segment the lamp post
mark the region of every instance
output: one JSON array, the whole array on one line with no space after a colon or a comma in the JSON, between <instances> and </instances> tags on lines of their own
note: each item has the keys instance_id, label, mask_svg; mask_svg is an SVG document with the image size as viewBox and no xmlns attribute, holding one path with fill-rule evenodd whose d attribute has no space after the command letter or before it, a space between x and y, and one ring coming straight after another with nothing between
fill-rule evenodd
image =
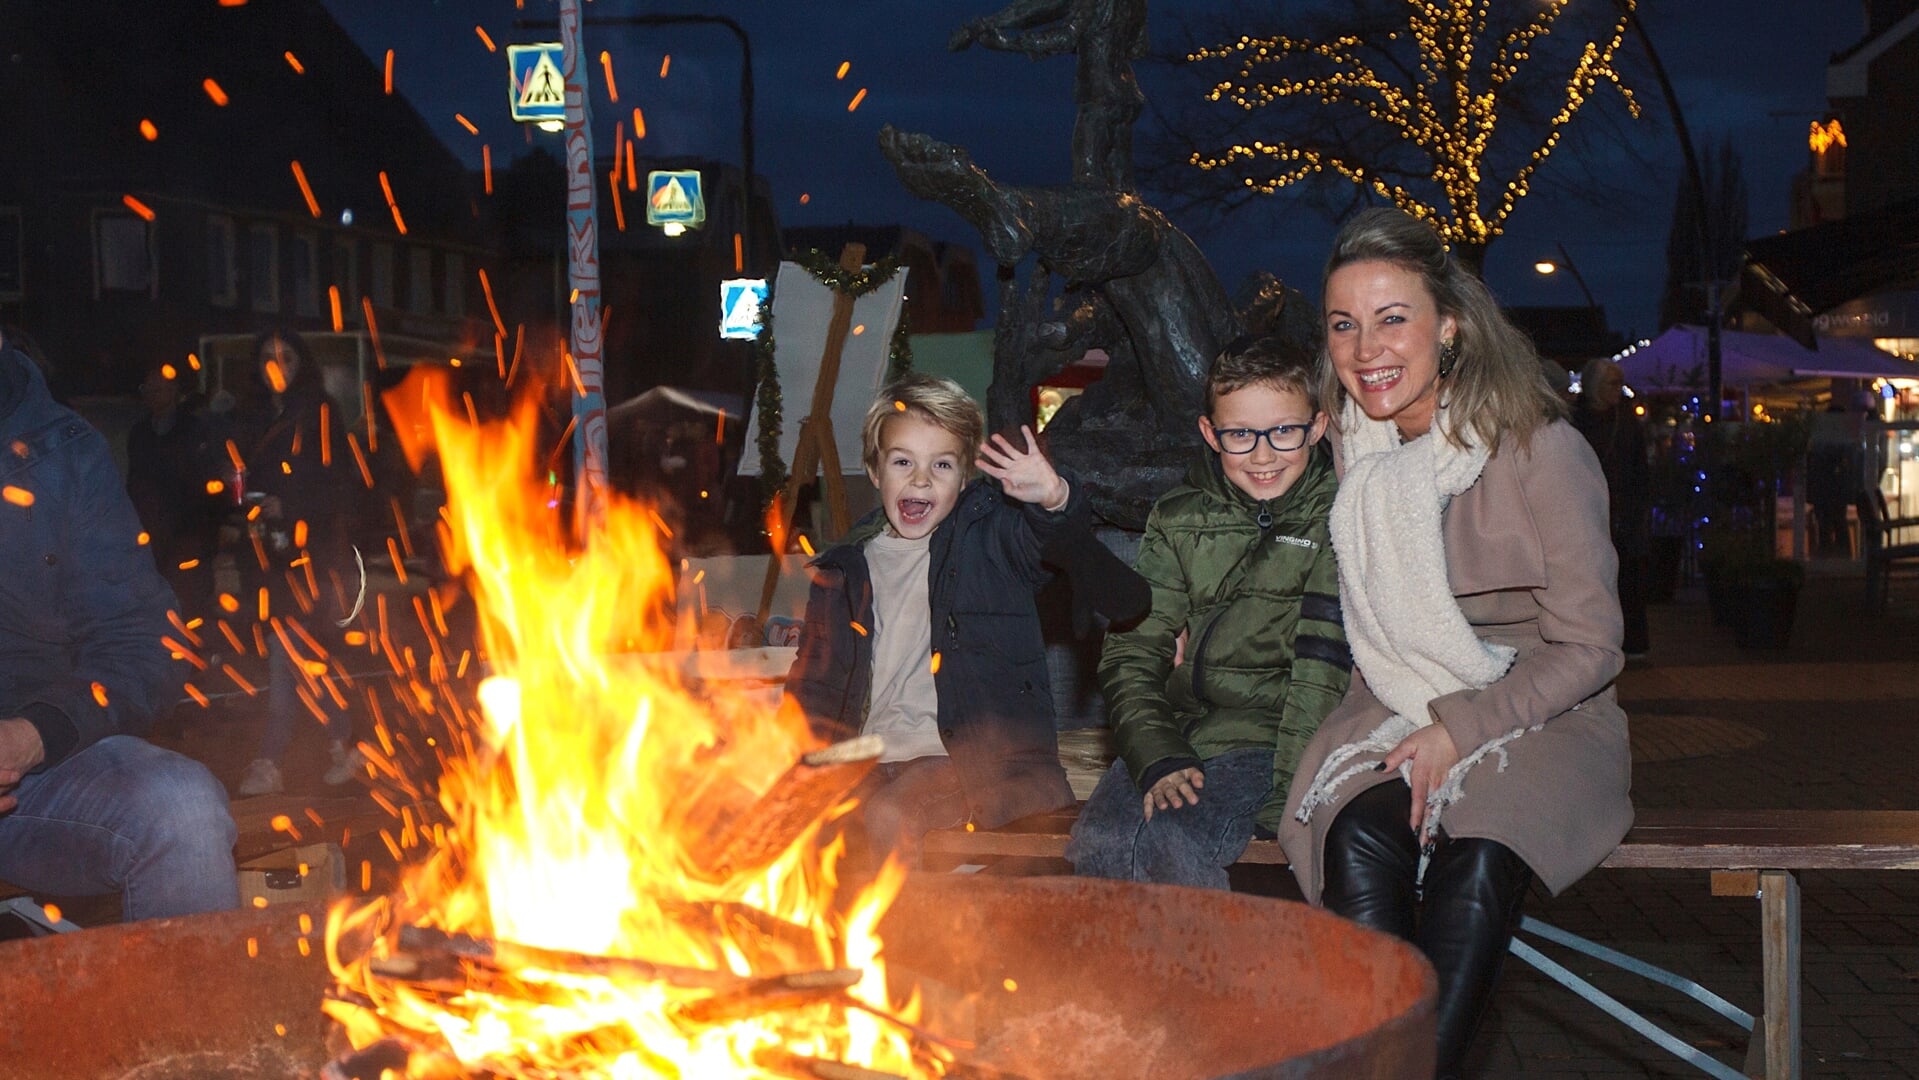
<instances>
[{"instance_id":1,"label":"lamp post","mask_svg":"<svg viewBox=\"0 0 1919 1080\"><path fill-rule=\"evenodd\" d=\"M1701 270L1708 276L1705 285L1707 293L1708 400L1702 409L1702 419L1710 423L1717 417L1722 397L1721 284L1712 275L1712 247L1707 222L1707 200L1703 176L1677 95L1659 55L1636 10L1635 0L1612 0L1633 28L1647 55L1667 105L1680 146L1695 210L1695 220Z\"/></svg>"}]
</instances>

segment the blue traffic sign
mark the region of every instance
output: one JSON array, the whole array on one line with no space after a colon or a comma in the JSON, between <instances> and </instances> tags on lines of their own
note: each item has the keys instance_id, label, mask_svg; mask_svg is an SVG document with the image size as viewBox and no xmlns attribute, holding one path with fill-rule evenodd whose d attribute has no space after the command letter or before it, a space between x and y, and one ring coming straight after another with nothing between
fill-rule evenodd
<instances>
[{"instance_id":1,"label":"blue traffic sign","mask_svg":"<svg viewBox=\"0 0 1919 1080\"><path fill-rule=\"evenodd\" d=\"M704 222L706 216L700 172L696 170L678 171L652 171L648 173L647 192L647 222L651 225L676 224L686 226L697 226Z\"/></svg>"},{"instance_id":2,"label":"blue traffic sign","mask_svg":"<svg viewBox=\"0 0 1919 1080\"><path fill-rule=\"evenodd\" d=\"M540 43L527 45L507 45L510 74L510 101L512 119L523 122L563 121L565 116L565 82L563 72L563 46L559 43Z\"/></svg>"},{"instance_id":3,"label":"blue traffic sign","mask_svg":"<svg viewBox=\"0 0 1919 1080\"><path fill-rule=\"evenodd\" d=\"M721 282L721 313L720 336L724 339L751 340L759 337L761 326L761 312L769 294L768 283L764 278L754 279L726 279Z\"/></svg>"}]
</instances>

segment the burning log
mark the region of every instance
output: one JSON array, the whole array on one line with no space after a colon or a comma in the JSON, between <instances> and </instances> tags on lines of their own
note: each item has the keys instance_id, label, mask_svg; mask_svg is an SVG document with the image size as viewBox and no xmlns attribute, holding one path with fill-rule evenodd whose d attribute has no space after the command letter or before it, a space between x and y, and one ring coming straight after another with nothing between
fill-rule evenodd
<instances>
[{"instance_id":1,"label":"burning log","mask_svg":"<svg viewBox=\"0 0 1919 1080\"><path fill-rule=\"evenodd\" d=\"M748 810L731 818L714 836L711 843L696 849L702 869L711 876L722 877L759 869L776 859L838 804L847 798L877 763L884 746L880 737L866 734L805 755L785 772Z\"/></svg>"},{"instance_id":2,"label":"burning log","mask_svg":"<svg viewBox=\"0 0 1919 1080\"><path fill-rule=\"evenodd\" d=\"M859 969L830 969L756 979L735 989L718 993L711 997L685 1005L678 1010L682 1019L697 1024L712 1024L783 1009L794 1008L837 997L843 991L857 985L864 974Z\"/></svg>"},{"instance_id":3,"label":"burning log","mask_svg":"<svg viewBox=\"0 0 1919 1080\"><path fill-rule=\"evenodd\" d=\"M373 961L375 973L406 979L435 970L434 960L454 959L476 969L506 972L510 969L536 969L545 971L639 981L658 981L680 988L734 990L752 981L729 972L661 964L636 958L589 955L501 941L490 941L463 934L450 934L430 927L401 927L398 937L399 951L389 957Z\"/></svg>"},{"instance_id":4,"label":"burning log","mask_svg":"<svg viewBox=\"0 0 1919 1080\"><path fill-rule=\"evenodd\" d=\"M386 1038L361 1049L344 1054L322 1068L319 1075L320 1080L380 1080L388 1069L402 1074L409 1064L413 1051L411 1046L399 1038Z\"/></svg>"}]
</instances>

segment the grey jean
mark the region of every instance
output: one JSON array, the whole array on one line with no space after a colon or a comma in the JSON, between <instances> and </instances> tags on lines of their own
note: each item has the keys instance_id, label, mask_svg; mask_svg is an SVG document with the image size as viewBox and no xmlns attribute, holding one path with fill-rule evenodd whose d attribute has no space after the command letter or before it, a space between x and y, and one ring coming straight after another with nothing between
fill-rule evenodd
<instances>
[{"instance_id":1,"label":"grey jean","mask_svg":"<svg viewBox=\"0 0 1919 1080\"><path fill-rule=\"evenodd\" d=\"M1270 794L1273 782L1273 751L1252 748L1227 752L1201 764L1204 780L1197 803L1155 813L1150 822L1144 817L1143 794L1132 781L1123 761L1116 762L1102 778L1076 821L1066 853L1079 875L1220 889L1230 888L1226 868L1236 861L1252 837L1255 816Z\"/></svg>"}]
</instances>

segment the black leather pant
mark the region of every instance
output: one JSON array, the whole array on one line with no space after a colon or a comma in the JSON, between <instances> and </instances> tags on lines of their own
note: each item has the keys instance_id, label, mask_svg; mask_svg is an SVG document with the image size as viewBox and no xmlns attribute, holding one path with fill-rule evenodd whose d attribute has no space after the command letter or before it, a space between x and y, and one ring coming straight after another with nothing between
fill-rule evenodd
<instances>
[{"instance_id":1,"label":"black leather pant","mask_svg":"<svg viewBox=\"0 0 1919 1080\"><path fill-rule=\"evenodd\" d=\"M1421 886L1416 885L1420 852L1417 837L1410 827L1411 791L1404 782L1392 781L1372 788L1345 805L1328 831L1324 856L1323 907L1337 914L1412 942L1429 958L1437 972L1437 1078L1457 1077L1498 978L1533 873L1511 849L1491 839L1449 839L1442 828Z\"/></svg>"}]
</instances>

